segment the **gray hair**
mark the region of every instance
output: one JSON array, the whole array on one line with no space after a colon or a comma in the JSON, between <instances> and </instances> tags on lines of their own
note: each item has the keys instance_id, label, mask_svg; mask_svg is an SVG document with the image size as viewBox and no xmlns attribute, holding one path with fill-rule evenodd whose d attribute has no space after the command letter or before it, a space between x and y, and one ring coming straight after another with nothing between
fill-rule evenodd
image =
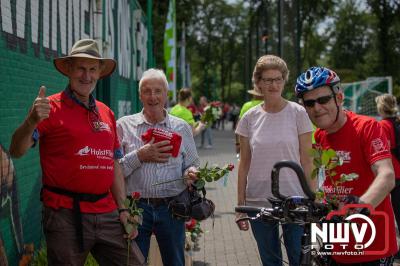
<instances>
[{"instance_id":1,"label":"gray hair","mask_svg":"<svg viewBox=\"0 0 400 266\"><path fill-rule=\"evenodd\" d=\"M159 69L151 68L143 72L142 76L139 82L139 91L141 90L143 83L146 80L155 79L160 80L164 83L165 87L165 88L168 92L168 82L165 74L163 70Z\"/></svg>"}]
</instances>

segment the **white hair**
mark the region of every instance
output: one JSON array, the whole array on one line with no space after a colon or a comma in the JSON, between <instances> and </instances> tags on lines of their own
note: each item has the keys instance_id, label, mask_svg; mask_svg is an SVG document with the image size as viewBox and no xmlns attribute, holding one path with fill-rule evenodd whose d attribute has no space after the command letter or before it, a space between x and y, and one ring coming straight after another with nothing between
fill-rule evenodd
<instances>
[{"instance_id":1,"label":"white hair","mask_svg":"<svg viewBox=\"0 0 400 266\"><path fill-rule=\"evenodd\" d=\"M139 82L139 91L140 91L144 81L146 80L153 79L161 80L164 84L165 89L168 90L168 82L165 74L163 70L159 69L151 68L143 72L142 76Z\"/></svg>"}]
</instances>

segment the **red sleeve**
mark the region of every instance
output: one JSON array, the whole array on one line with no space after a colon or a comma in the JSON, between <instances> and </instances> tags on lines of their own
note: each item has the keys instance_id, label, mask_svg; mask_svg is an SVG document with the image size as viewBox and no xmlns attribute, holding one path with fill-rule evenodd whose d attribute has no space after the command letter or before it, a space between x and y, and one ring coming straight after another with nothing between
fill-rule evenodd
<instances>
[{"instance_id":1,"label":"red sleeve","mask_svg":"<svg viewBox=\"0 0 400 266\"><path fill-rule=\"evenodd\" d=\"M395 140L394 129L392 124L391 121L387 120L382 120L379 122L385 135L386 135L389 142L389 146L390 148L394 148L395 146Z\"/></svg>"},{"instance_id":2,"label":"red sleeve","mask_svg":"<svg viewBox=\"0 0 400 266\"><path fill-rule=\"evenodd\" d=\"M377 161L383 159L387 158L391 158L391 155L388 142L387 137L383 130L381 126L376 120L370 120L365 122L362 132L361 138L362 148L367 160L371 165Z\"/></svg>"}]
</instances>

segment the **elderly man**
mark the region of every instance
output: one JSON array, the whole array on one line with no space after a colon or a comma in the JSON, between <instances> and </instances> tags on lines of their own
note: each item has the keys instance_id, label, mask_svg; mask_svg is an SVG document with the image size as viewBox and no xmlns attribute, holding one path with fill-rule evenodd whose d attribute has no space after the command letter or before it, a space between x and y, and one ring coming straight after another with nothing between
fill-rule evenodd
<instances>
[{"instance_id":1,"label":"elderly man","mask_svg":"<svg viewBox=\"0 0 400 266\"><path fill-rule=\"evenodd\" d=\"M375 225L377 235L369 247L361 250L354 250L354 244L346 247L346 251L367 252L360 255L343 255L339 252L333 255L333 261L329 265L343 265L341 264L380 266L393 265L393 256L397 251L397 246L393 212L390 201L390 192L393 188L395 182L390 150L388 144L387 138L378 122L373 118L352 113L343 109L344 94L341 89L339 76L333 71L324 67L312 67L298 77L295 90L297 96L303 104L311 120L318 128L315 133L315 143L325 149L334 149L344 162L334 168L335 175L325 179L322 188L327 198L332 197L338 198L342 204L351 203L364 203L372 205L375 210L385 214L387 221L380 216L372 215L371 219ZM343 174L349 174L356 173L359 177L353 180L336 184ZM343 248L339 249L334 251L343 251Z\"/></svg>"},{"instance_id":2,"label":"elderly man","mask_svg":"<svg viewBox=\"0 0 400 266\"><path fill-rule=\"evenodd\" d=\"M54 63L57 70L70 79L65 91L46 97L44 86L40 87L39 92L27 117L13 135L9 153L14 157L20 157L39 140L43 187L41 193L41 199L44 205L43 216L43 224L47 245L48 265L84 265L87 256L90 251L100 265L127 265L127 242L124 238L123 224L127 223L129 215L123 204L126 194L121 168L117 160L123 156L116 132L116 126L113 112L101 102L95 100L92 94L98 80L112 74L116 65L115 60L102 58L99 53L98 45L94 40L86 39L75 43L68 56L55 59ZM137 247L131 250L129 265L140 265L145 261ZM126 237L133 238L138 234L136 230ZM117 208L122 210L119 214Z\"/></svg>"},{"instance_id":3,"label":"elderly man","mask_svg":"<svg viewBox=\"0 0 400 266\"><path fill-rule=\"evenodd\" d=\"M129 192L140 192L142 196L139 202L139 207L144 209L143 218L143 224L138 228L139 234L136 240L143 254L147 259L151 234L155 233L164 265L184 266L184 243L185 233L184 220L175 218L168 207L169 201L186 189L190 182L185 182L180 177L188 177L190 181L196 178L196 167L200 164L196 149L191 127L182 119L169 115L164 108L167 100L167 93L168 83L162 70L150 69L144 72L139 84L139 96L144 109L139 113L121 118L117 121L117 131L125 156L119 161L122 165L124 174L127 179L127 187ZM177 157L171 157L173 143L168 140L144 142L141 137L147 130L156 128L172 134L178 134L183 138Z\"/></svg>"}]
</instances>

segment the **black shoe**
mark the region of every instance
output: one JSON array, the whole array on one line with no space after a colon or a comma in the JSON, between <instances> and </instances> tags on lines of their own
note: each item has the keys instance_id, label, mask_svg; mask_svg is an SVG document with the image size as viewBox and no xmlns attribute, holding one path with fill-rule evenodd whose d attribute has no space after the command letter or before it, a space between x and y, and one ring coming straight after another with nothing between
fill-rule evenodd
<instances>
[{"instance_id":1,"label":"black shoe","mask_svg":"<svg viewBox=\"0 0 400 266\"><path fill-rule=\"evenodd\" d=\"M395 261L396 260L400 260L400 249L394 256Z\"/></svg>"}]
</instances>

